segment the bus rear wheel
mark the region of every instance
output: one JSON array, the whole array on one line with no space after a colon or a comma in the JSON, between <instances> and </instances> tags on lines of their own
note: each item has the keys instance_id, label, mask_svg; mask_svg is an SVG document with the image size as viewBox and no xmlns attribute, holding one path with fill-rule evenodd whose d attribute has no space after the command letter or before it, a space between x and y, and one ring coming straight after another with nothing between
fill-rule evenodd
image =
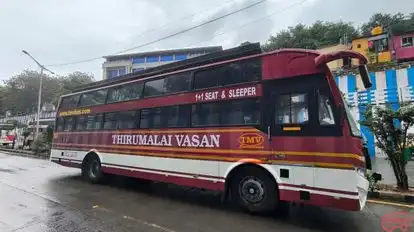
<instances>
[{"instance_id":1,"label":"bus rear wheel","mask_svg":"<svg viewBox=\"0 0 414 232\"><path fill-rule=\"evenodd\" d=\"M249 167L242 170L236 173L231 183L231 198L238 206L251 213L265 213L273 211L276 209L278 202L278 197L277 186L275 182L269 175L266 171L258 168Z\"/></svg>"},{"instance_id":2,"label":"bus rear wheel","mask_svg":"<svg viewBox=\"0 0 414 232\"><path fill-rule=\"evenodd\" d=\"M84 164L82 169L82 173L85 179L90 182L93 183L99 183L103 181L104 175L101 169L101 163L99 159L96 155L93 155L88 157Z\"/></svg>"}]
</instances>

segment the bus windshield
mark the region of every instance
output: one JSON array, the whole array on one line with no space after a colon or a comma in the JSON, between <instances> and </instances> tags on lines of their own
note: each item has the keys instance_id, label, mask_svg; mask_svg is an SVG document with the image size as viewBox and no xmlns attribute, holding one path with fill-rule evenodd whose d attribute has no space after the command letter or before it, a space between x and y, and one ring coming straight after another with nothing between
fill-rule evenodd
<instances>
[{"instance_id":1,"label":"bus windshield","mask_svg":"<svg viewBox=\"0 0 414 232\"><path fill-rule=\"evenodd\" d=\"M360 131L357 125L357 123L353 117L349 107L346 100L345 100L343 96L342 95L342 99L344 103L345 113L346 111L346 116L350 126L352 135L357 137L361 137L362 136Z\"/></svg>"}]
</instances>

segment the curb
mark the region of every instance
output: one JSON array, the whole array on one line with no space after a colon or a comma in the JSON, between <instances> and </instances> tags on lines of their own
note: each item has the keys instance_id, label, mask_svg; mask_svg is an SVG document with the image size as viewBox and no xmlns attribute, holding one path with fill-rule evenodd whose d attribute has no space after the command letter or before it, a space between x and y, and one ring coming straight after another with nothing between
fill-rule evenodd
<instances>
[{"instance_id":1,"label":"curb","mask_svg":"<svg viewBox=\"0 0 414 232\"><path fill-rule=\"evenodd\" d=\"M414 193L413 195L409 194L399 193L387 191L379 191L377 192L369 192L368 194L368 198L371 199L378 199L396 202L400 202L405 203L414 204Z\"/></svg>"},{"instance_id":2,"label":"curb","mask_svg":"<svg viewBox=\"0 0 414 232\"><path fill-rule=\"evenodd\" d=\"M49 155L45 154L36 154L30 151L20 150L10 149L4 148L0 148L0 152L10 155L14 155L18 156L34 158L41 159L49 159Z\"/></svg>"}]
</instances>

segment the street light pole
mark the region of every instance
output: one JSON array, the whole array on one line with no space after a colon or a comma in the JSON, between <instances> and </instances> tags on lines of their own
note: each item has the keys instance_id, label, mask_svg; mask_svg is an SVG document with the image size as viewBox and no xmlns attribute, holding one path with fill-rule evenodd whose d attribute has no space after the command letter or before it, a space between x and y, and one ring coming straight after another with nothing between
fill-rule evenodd
<instances>
[{"instance_id":1,"label":"street light pole","mask_svg":"<svg viewBox=\"0 0 414 232\"><path fill-rule=\"evenodd\" d=\"M39 86L38 97L37 113L36 122L36 132L35 137L37 138L39 134L40 118L41 103L42 87L42 82L44 69L52 74L56 74L55 73L46 68L42 65L32 56L27 51L23 50L22 51L23 53L31 58L40 68Z\"/></svg>"}]
</instances>

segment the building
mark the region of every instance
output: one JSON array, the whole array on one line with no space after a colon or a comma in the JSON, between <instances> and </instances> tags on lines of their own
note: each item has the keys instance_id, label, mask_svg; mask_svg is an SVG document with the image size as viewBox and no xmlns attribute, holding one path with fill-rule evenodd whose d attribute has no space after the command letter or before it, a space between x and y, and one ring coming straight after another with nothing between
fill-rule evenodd
<instances>
[{"instance_id":1,"label":"building","mask_svg":"<svg viewBox=\"0 0 414 232\"><path fill-rule=\"evenodd\" d=\"M414 31L409 31L401 34L393 35L391 41L390 40L390 45L394 59L398 62L414 61Z\"/></svg>"},{"instance_id":2,"label":"building","mask_svg":"<svg viewBox=\"0 0 414 232\"><path fill-rule=\"evenodd\" d=\"M389 43L388 33L384 32L383 31L382 27L376 27L371 31L371 35L355 38L352 42L352 50L360 53L366 56L370 64L371 63L380 63L387 62L391 61L391 55Z\"/></svg>"},{"instance_id":3,"label":"building","mask_svg":"<svg viewBox=\"0 0 414 232\"><path fill-rule=\"evenodd\" d=\"M139 53L125 54L121 55L105 56L106 61L103 64L103 79L108 79L127 74L127 73L136 72L149 68L177 61L179 61L198 56L206 54L223 50L221 46L214 46L210 47L204 47L184 49L164 50Z\"/></svg>"}]
</instances>

